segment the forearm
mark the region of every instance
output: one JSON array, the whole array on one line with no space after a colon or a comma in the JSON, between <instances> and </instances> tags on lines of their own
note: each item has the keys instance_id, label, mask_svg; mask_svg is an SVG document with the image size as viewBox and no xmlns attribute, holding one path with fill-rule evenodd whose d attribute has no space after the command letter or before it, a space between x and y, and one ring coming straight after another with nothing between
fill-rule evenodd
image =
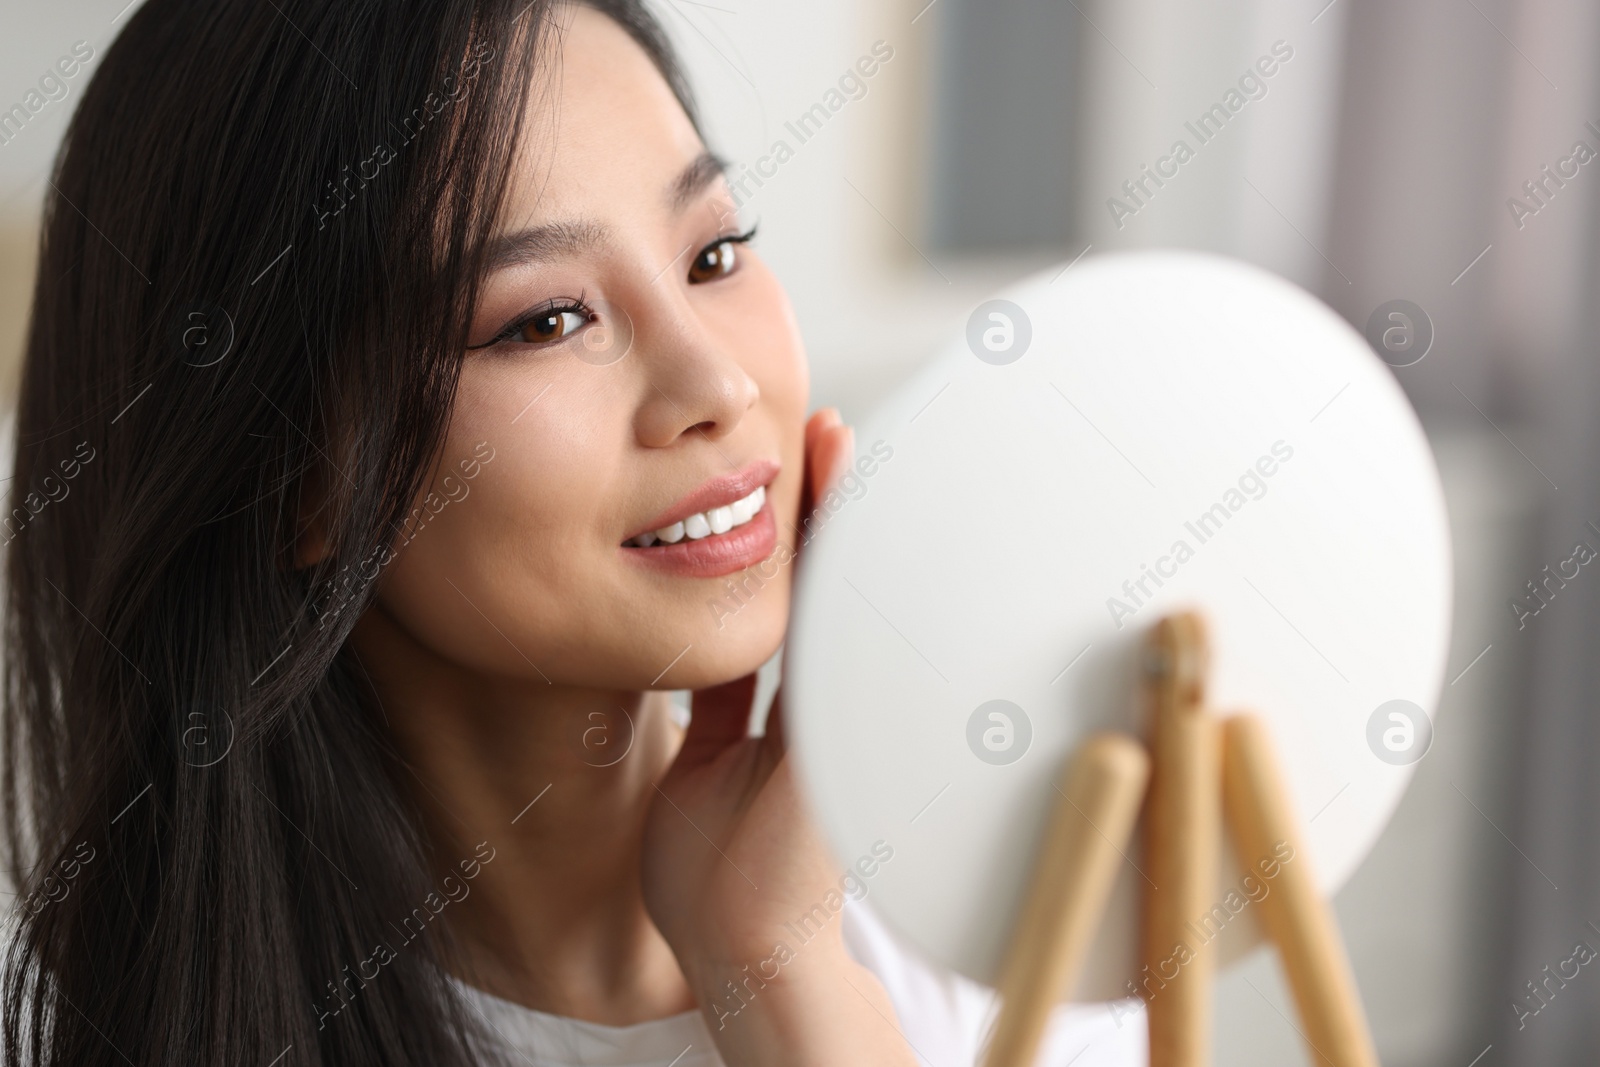
<instances>
[{"instance_id":1,"label":"forearm","mask_svg":"<svg viewBox=\"0 0 1600 1067\"><path fill-rule=\"evenodd\" d=\"M699 1003L724 1061L731 1067L847 1067L854 1064L875 1067L912 1067L916 1060L902 1035L888 994L873 974L850 958L841 946L812 944L794 952L781 945L765 958L746 964L703 964L691 977Z\"/></svg>"}]
</instances>

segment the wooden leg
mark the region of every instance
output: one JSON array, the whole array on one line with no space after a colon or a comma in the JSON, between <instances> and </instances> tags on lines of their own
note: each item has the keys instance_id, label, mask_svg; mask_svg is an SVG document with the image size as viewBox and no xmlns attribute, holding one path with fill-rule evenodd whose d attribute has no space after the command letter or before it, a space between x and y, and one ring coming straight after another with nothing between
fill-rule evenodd
<instances>
[{"instance_id":1,"label":"wooden leg","mask_svg":"<svg viewBox=\"0 0 1600 1067\"><path fill-rule=\"evenodd\" d=\"M1127 736L1107 733L1088 738L1068 762L1053 813L1035 863L1023 909L1013 932L1001 979L1002 1009L984 1061L987 1067L1025 1067L1032 1062L1051 1010L1068 992L1095 933L1137 817L1147 781L1149 760L1142 746Z\"/></svg>"},{"instance_id":2,"label":"wooden leg","mask_svg":"<svg viewBox=\"0 0 1600 1067\"><path fill-rule=\"evenodd\" d=\"M1262 880L1271 890L1256 906L1281 956L1313 1061L1319 1067L1378 1067L1378 1061L1345 951L1330 908L1318 892L1311 863L1295 823L1265 724L1253 715L1239 715L1227 719L1223 728L1225 807L1238 858L1254 875L1265 875L1259 864L1275 865L1278 873Z\"/></svg>"},{"instance_id":3,"label":"wooden leg","mask_svg":"<svg viewBox=\"0 0 1600 1067\"><path fill-rule=\"evenodd\" d=\"M1217 860L1220 844L1220 740L1216 722L1204 709L1208 649L1203 621L1196 613L1180 613L1160 620L1147 647L1152 770L1145 822L1145 868L1150 884L1145 888L1139 982L1148 1012L1151 1067L1204 1067L1210 1062L1213 950L1194 934L1194 925L1210 912L1217 885Z\"/></svg>"}]
</instances>

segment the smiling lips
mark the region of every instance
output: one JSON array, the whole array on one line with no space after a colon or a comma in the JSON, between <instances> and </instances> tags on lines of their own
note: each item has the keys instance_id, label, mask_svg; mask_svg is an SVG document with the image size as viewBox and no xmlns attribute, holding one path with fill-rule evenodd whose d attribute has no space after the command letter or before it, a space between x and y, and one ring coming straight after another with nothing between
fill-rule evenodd
<instances>
[{"instance_id":1,"label":"smiling lips","mask_svg":"<svg viewBox=\"0 0 1600 1067\"><path fill-rule=\"evenodd\" d=\"M629 558L659 571L685 577L718 577L747 568L769 557L776 545L776 526L765 490L776 476L780 465L767 459L753 463L736 472L713 478L677 502L646 529L628 538L621 546Z\"/></svg>"},{"instance_id":2,"label":"smiling lips","mask_svg":"<svg viewBox=\"0 0 1600 1067\"><path fill-rule=\"evenodd\" d=\"M729 505L711 508L707 511L694 513L684 519L631 539L624 544L633 547L648 548L658 542L669 545L686 539L698 540L714 535L719 535L750 522L762 508L765 501L764 485Z\"/></svg>"}]
</instances>

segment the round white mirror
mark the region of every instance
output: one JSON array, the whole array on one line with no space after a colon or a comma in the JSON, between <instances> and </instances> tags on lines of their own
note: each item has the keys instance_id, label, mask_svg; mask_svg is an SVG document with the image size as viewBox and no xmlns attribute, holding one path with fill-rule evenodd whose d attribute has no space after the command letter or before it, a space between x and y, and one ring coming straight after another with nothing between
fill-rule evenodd
<instances>
[{"instance_id":1,"label":"round white mirror","mask_svg":"<svg viewBox=\"0 0 1600 1067\"><path fill-rule=\"evenodd\" d=\"M1110 727L1143 734L1136 654L1155 619L1182 606L1202 610L1211 626L1213 707L1260 712L1272 731L1319 885L1330 894L1347 879L1378 836L1428 745L1447 652L1451 558L1443 496L1430 448L1392 373L1354 329L1313 297L1266 271L1210 255L1164 252L1108 256L1041 273L975 310L965 333L857 428L857 464L819 509L802 560L784 673L792 749L821 826L841 861L893 851L867 884L876 911L934 962L993 986L1064 758L1089 731ZM1134 974L1140 854L1131 847L1074 999L1125 997ZM1225 856L1217 889L1220 962L1236 958L1260 939L1250 905L1260 886Z\"/></svg>"}]
</instances>

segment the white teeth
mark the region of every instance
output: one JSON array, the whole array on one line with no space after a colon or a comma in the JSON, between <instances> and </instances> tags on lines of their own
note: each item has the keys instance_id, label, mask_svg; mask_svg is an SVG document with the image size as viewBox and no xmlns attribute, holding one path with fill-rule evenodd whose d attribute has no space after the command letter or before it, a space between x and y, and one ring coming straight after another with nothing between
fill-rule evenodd
<instances>
[{"instance_id":1,"label":"white teeth","mask_svg":"<svg viewBox=\"0 0 1600 1067\"><path fill-rule=\"evenodd\" d=\"M728 505L692 515L681 521L653 532L639 535L627 542L630 546L649 547L656 543L673 544L686 538L696 540L727 532L752 520L762 509L766 500L765 487L760 487L745 497Z\"/></svg>"}]
</instances>

